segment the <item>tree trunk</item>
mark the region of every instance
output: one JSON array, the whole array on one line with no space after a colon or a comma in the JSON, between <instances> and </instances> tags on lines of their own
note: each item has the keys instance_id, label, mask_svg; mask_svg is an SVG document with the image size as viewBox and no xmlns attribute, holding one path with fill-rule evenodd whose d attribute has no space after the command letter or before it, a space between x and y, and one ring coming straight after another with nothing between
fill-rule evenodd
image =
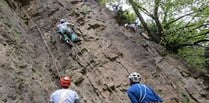
<instances>
[{"instance_id":1,"label":"tree trunk","mask_svg":"<svg viewBox=\"0 0 209 103\"><path fill-rule=\"evenodd\" d=\"M147 32L148 34L153 40L154 41L158 43L160 42L160 36L153 34L148 27L147 24L139 11L137 7L133 1L134 0L129 0L129 2L132 6L135 12L138 17L144 28Z\"/></svg>"},{"instance_id":2,"label":"tree trunk","mask_svg":"<svg viewBox=\"0 0 209 103\"><path fill-rule=\"evenodd\" d=\"M153 18L155 22L158 29L158 34L157 35L161 37L159 38L161 38L163 30L162 26L159 20L158 11L161 0L155 0L154 11L153 10L154 17L155 18Z\"/></svg>"}]
</instances>

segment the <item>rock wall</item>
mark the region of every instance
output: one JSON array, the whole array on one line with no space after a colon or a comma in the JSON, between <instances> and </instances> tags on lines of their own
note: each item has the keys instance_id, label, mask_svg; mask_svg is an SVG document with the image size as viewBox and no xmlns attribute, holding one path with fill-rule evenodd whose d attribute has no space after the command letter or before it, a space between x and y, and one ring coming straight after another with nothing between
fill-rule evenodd
<instances>
[{"instance_id":1,"label":"rock wall","mask_svg":"<svg viewBox=\"0 0 209 103\"><path fill-rule=\"evenodd\" d=\"M188 69L179 61L166 54L162 47L150 41L144 40L140 35L132 33L117 25L113 16L115 14L101 6L94 1L83 2L74 0L32 0L29 2L25 2L25 0L2 0L0 3L1 22L0 23L0 36L1 70L0 75L1 79L0 90L0 102L9 103L42 103L49 102L49 97L52 92L59 88L58 80L60 75L71 75L73 82L71 88L79 93L82 103L128 103L129 101L126 92L129 85L127 78L129 72L135 71L141 73L143 77L143 82L152 86L166 101L177 101L203 103L209 102L208 85L202 79L197 76L194 77ZM75 24L76 31L81 39L81 44L77 45L72 48L60 41L58 35L55 31L56 25L60 18L66 18L71 22Z\"/></svg>"}]
</instances>

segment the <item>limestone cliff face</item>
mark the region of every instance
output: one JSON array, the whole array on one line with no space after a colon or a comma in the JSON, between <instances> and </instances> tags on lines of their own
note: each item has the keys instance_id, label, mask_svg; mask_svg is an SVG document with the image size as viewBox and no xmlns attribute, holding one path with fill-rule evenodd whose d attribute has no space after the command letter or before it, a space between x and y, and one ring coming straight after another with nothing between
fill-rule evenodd
<instances>
[{"instance_id":1,"label":"limestone cliff face","mask_svg":"<svg viewBox=\"0 0 209 103\"><path fill-rule=\"evenodd\" d=\"M194 75L180 61L173 58L167 54L162 47L150 41L143 40L140 35L132 33L117 25L113 16L115 14L100 6L94 1L90 1L84 2L69 0L0 0L0 14L1 19L0 24L0 79L0 103L44 103L49 102L49 97L52 92L59 88L58 80L60 75L71 75L73 82L71 88L79 93L82 103L129 103L126 91L129 86L129 83L127 79L128 73L135 71L141 73L143 77L143 82L153 87L164 99L177 101L190 102L205 103L209 102L208 83L204 81L198 75ZM60 41L58 35L55 31L56 24L60 18L66 18L71 22L75 24L75 30L82 39L81 44L77 45L72 48ZM58 75L56 68L60 71Z\"/></svg>"}]
</instances>

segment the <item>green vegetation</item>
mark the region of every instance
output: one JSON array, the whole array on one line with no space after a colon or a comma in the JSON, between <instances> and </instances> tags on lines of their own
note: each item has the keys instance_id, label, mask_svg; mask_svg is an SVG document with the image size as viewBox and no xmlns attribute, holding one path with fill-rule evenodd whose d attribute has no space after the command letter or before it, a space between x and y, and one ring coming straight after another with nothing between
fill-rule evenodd
<instances>
[{"instance_id":1,"label":"green vegetation","mask_svg":"<svg viewBox=\"0 0 209 103\"><path fill-rule=\"evenodd\" d=\"M13 36L15 40L20 40L21 34L21 33L17 28L13 27L11 29L12 38Z\"/></svg>"},{"instance_id":2,"label":"green vegetation","mask_svg":"<svg viewBox=\"0 0 209 103\"><path fill-rule=\"evenodd\" d=\"M130 12L126 10L124 11L120 10L117 12L117 16L115 17L119 25L122 25L126 23L134 23L134 22L136 19L136 15L135 14Z\"/></svg>"},{"instance_id":3,"label":"green vegetation","mask_svg":"<svg viewBox=\"0 0 209 103\"><path fill-rule=\"evenodd\" d=\"M6 2L4 0L0 0L0 7L1 9L4 5L4 7L8 6Z\"/></svg>"},{"instance_id":4,"label":"green vegetation","mask_svg":"<svg viewBox=\"0 0 209 103\"><path fill-rule=\"evenodd\" d=\"M203 69L208 67L209 65L209 53L209 16L209 11L208 4L209 6L209 1L205 0L198 1L194 0L184 0L178 1L168 0L164 1L160 0L146 0L129 0L129 2L132 6L143 26L148 35L152 38L152 40L164 46L165 46L168 51L178 55L186 59L189 64L193 67ZM142 16L142 12L151 18L149 21L145 21L145 18Z\"/></svg>"},{"instance_id":5,"label":"green vegetation","mask_svg":"<svg viewBox=\"0 0 209 103\"><path fill-rule=\"evenodd\" d=\"M125 23L131 23L138 17L145 31L150 37L154 41L164 46L170 52L178 55L186 59L191 66L195 68L199 68L203 69L209 67L209 9L208 4L209 6L209 0L199 0L201 1L193 0L177 0L179 1L171 0L133 0L128 0L129 3L133 8L136 14L131 14L130 12L121 10L117 11L118 15L116 17L117 22L118 20L119 25L123 25ZM98 1L103 3L111 1L116 1L114 0L100 0ZM146 21L142 13L146 15L151 19L147 20ZM117 0L118 2L121 0Z\"/></svg>"},{"instance_id":6,"label":"green vegetation","mask_svg":"<svg viewBox=\"0 0 209 103\"><path fill-rule=\"evenodd\" d=\"M83 7L82 5L81 12L81 13L86 14L91 11L90 7L85 5Z\"/></svg>"},{"instance_id":7,"label":"green vegetation","mask_svg":"<svg viewBox=\"0 0 209 103\"><path fill-rule=\"evenodd\" d=\"M3 23L10 28L13 26L12 21L7 17L3 18L1 20L2 24Z\"/></svg>"},{"instance_id":8,"label":"green vegetation","mask_svg":"<svg viewBox=\"0 0 209 103\"><path fill-rule=\"evenodd\" d=\"M108 2L114 1L116 0L95 0L98 2L103 5L104 5Z\"/></svg>"},{"instance_id":9,"label":"green vegetation","mask_svg":"<svg viewBox=\"0 0 209 103\"><path fill-rule=\"evenodd\" d=\"M183 57L189 62L192 67L200 68L204 68L205 64L207 59L205 59L204 54L204 50L203 48L195 47L185 47L181 49L180 49L178 53L179 55Z\"/></svg>"},{"instance_id":10,"label":"green vegetation","mask_svg":"<svg viewBox=\"0 0 209 103\"><path fill-rule=\"evenodd\" d=\"M118 9L117 11L116 9L117 14L115 18L116 18L117 23L120 25L124 25L126 23L134 23L137 17L136 17L135 13L132 13L128 10L121 10L123 9L119 7L121 5L118 5ZM120 0L96 0L102 5L104 5L108 2L120 2Z\"/></svg>"},{"instance_id":11,"label":"green vegetation","mask_svg":"<svg viewBox=\"0 0 209 103\"><path fill-rule=\"evenodd\" d=\"M182 103L190 103L191 102L189 98L186 94L182 93L181 92L182 98L183 96L184 102Z\"/></svg>"}]
</instances>

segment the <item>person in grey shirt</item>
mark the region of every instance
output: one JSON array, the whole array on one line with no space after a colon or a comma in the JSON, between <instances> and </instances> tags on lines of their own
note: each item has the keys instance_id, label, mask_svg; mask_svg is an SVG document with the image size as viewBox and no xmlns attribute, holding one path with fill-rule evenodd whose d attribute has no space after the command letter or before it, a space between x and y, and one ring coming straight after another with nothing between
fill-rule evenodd
<instances>
[{"instance_id":1,"label":"person in grey shirt","mask_svg":"<svg viewBox=\"0 0 209 103\"><path fill-rule=\"evenodd\" d=\"M55 93L54 91L50 97L50 103L80 103L79 97L77 93L77 92L74 91L69 89L71 82L71 81L70 77L66 76L62 77L60 80L60 84L62 88L63 89L56 90Z\"/></svg>"},{"instance_id":2,"label":"person in grey shirt","mask_svg":"<svg viewBox=\"0 0 209 103\"><path fill-rule=\"evenodd\" d=\"M56 31L60 34L63 39L65 39L64 34L69 35L71 35L73 33L73 29L71 27L75 26L74 25L74 24L68 22L64 19L60 19L60 22L57 26L57 27Z\"/></svg>"}]
</instances>

